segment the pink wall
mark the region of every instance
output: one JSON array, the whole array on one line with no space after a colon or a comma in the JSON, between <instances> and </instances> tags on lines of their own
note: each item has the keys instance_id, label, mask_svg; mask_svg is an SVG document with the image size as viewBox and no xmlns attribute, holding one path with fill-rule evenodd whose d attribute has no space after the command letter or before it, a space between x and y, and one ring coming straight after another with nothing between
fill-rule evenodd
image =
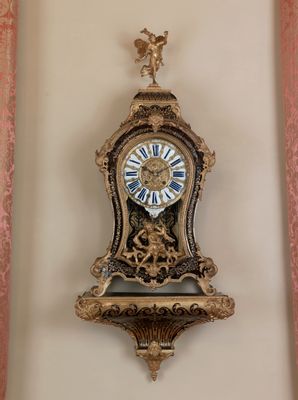
<instances>
[{"instance_id":1,"label":"pink wall","mask_svg":"<svg viewBox=\"0 0 298 400\"><path fill-rule=\"evenodd\" d=\"M16 21L17 19L16 6L17 1L11 0L0 0L0 400L4 400L6 391L7 369L8 335L9 311L9 280L11 249L11 222L12 200L12 182L14 166L13 158L15 137L15 99L16 81L15 77L16 73Z\"/></svg>"},{"instance_id":2,"label":"pink wall","mask_svg":"<svg viewBox=\"0 0 298 400\"><path fill-rule=\"evenodd\" d=\"M294 324L296 347L296 362L298 365L298 0L281 0L280 4L281 16L281 44L282 64L283 86L284 113L285 127L286 171L286 175L288 198L288 222L290 249L293 296Z\"/></svg>"}]
</instances>

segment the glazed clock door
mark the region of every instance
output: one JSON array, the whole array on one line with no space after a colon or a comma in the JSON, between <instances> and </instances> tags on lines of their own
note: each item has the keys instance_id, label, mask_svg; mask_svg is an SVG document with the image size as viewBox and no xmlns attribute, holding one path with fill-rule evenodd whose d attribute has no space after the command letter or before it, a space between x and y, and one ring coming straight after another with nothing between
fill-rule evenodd
<instances>
[{"instance_id":1,"label":"glazed clock door","mask_svg":"<svg viewBox=\"0 0 298 400\"><path fill-rule=\"evenodd\" d=\"M154 278L162 268L167 270L176 264L179 259L190 255L186 240L185 225L186 211L194 173L190 155L186 146L176 138L168 134L151 132L139 135L124 146L119 156L117 164L117 172L119 192L124 215L123 222L124 227L120 249L116 256L139 270L143 268Z\"/></svg>"}]
</instances>

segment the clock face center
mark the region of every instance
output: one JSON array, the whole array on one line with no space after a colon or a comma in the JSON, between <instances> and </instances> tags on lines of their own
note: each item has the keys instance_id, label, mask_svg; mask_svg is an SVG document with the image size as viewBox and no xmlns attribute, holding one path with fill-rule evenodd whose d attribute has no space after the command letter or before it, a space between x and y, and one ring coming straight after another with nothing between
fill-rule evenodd
<instances>
[{"instance_id":1,"label":"clock face center","mask_svg":"<svg viewBox=\"0 0 298 400\"><path fill-rule=\"evenodd\" d=\"M140 178L143 185L150 190L156 190L158 191L164 188L168 185L170 178L170 168L167 162L166 162L160 158L150 159L144 162L140 170Z\"/></svg>"}]
</instances>

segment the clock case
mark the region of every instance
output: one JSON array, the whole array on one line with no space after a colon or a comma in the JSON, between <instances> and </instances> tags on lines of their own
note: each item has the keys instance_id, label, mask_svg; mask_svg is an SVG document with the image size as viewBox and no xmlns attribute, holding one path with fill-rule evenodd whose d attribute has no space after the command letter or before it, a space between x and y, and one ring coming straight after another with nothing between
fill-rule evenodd
<instances>
[{"instance_id":1,"label":"clock case","mask_svg":"<svg viewBox=\"0 0 298 400\"><path fill-rule=\"evenodd\" d=\"M192 131L190 125L183 120L177 98L168 90L161 89L158 85L153 85L139 91L133 99L129 115L119 128L96 153L96 163L104 176L106 189L113 206L115 220L113 237L105 255L96 259L91 268L91 273L97 280L97 284L78 298L75 307L77 316L85 320L118 326L127 331L135 341L137 355L145 359L149 367L152 379L156 379L160 364L165 359L174 354L174 341L185 329L193 325L226 318L234 314L234 301L229 297L221 294L210 284L211 278L217 273L217 268L212 259L203 256L195 239L193 229L196 204L202 193L206 174L215 163L215 154L210 151L203 140ZM121 182L121 160L135 140L162 136L176 145L187 149L187 161L190 167L189 186L179 201L168 207L156 218L152 218L145 209L131 200L127 195ZM140 230L148 219L163 225L169 235L174 238L177 253L182 255L172 264L165 267L163 261L153 270L143 265L138 265L122 255L128 250L133 235ZM198 295L186 295L155 293L149 294L105 293L114 276L120 276L126 281L137 282L154 290L169 283L179 283L185 278L194 278L198 286Z\"/></svg>"},{"instance_id":2,"label":"clock case","mask_svg":"<svg viewBox=\"0 0 298 400\"><path fill-rule=\"evenodd\" d=\"M210 284L210 280L217 273L217 268L212 259L203 256L198 245L195 240L193 228L196 203L202 192L206 173L210 170L215 161L215 154L210 152L203 139L197 136L186 122L182 119L179 105L175 96L169 91L154 87L139 91L133 100L128 118L122 123L120 128L104 145L101 150L96 152L96 162L105 178L105 185L113 206L115 221L114 232L112 241L104 256L96 259L94 264L91 268L91 273L98 279L98 285L94 290L95 294L100 296L104 294L113 277L120 276L127 281L136 281L146 286L154 289L165 285L171 282L177 283L188 277L194 278L199 286L200 292L209 295L215 294L215 290ZM159 138L170 141L184 150L188 167L187 189L180 200L168 207L155 218L151 217L144 207L137 204L127 196L121 177L122 159L137 140L145 141L154 138ZM132 239L143 227L145 221L150 221L156 225L162 224L166 229L167 233L174 239L175 253L179 255L172 264L167 264L166 259L160 260L155 268L146 267L130 257L123 255L132 254Z\"/></svg>"}]
</instances>

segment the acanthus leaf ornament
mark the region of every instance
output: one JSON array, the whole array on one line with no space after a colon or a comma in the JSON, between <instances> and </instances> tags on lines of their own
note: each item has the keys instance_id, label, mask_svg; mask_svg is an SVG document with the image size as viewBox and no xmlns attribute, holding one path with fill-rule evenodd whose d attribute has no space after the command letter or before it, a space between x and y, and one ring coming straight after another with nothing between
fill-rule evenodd
<instances>
[{"instance_id":1,"label":"acanthus leaf ornament","mask_svg":"<svg viewBox=\"0 0 298 400\"><path fill-rule=\"evenodd\" d=\"M113 206L115 220L113 237L105 255L97 257L90 269L98 283L83 295L78 297L75 307L77 316L85 320L118 326L128 332L136 343L136 354L147 362L152 379L156 380L161 362L174 354L174 341L187 327L219 319L226 319L234 313L234 301L227 296L220 294L210 282L218 269L211 258L203 256L194 236L194 215L197 202L201 196L206 175L215 163L215 153L210 151L203 139L195 134L188 123L183 120L177 98L168 90L163 89L156 83L156 74L162 63L162 50L167 41L168 33L158 37L145 29L141 32L148 36L148 43L139 38L135 42L139 54L138 61L149 59L149 64L142 67L141 74L150 76L154 81L146 89L142 89L134 96L128 117L96 153L96 163L104 176L106 189ZM128 282L136 282L143 286L155 290L170 283L180 284L185 278L195 279L198 290L197 295L184 294L167 296L160 293L150 294L107 293L110 283L117 276Z\"/></svg>"}]
</instances>

